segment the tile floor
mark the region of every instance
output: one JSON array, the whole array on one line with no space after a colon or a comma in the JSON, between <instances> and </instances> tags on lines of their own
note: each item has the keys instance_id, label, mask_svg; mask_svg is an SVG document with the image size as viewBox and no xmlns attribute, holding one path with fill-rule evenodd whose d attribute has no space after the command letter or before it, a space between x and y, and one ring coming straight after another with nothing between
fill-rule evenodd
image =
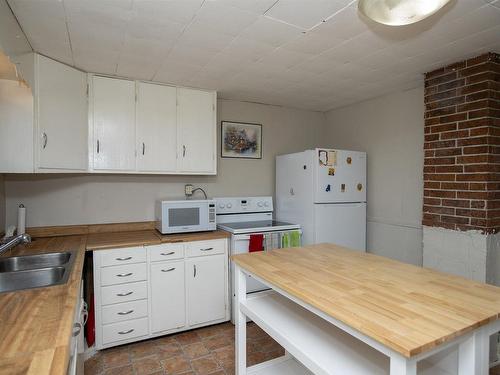
<instances>
[{"instance_id":1,"label":"tile floor","mask_svg":"<svg viewBox=\"0 0 500 375\"><path fill-rule=\"evenodd\" d=\"M221 324L126 345L101 351L97 355L85 361L85 375L157 375L164 374L207 375L234 375L234 326L230 323ZM249 323L247 331L247 356L248 366L284 355L284 349L254 323Z\"/></svg>"}]
</instances>

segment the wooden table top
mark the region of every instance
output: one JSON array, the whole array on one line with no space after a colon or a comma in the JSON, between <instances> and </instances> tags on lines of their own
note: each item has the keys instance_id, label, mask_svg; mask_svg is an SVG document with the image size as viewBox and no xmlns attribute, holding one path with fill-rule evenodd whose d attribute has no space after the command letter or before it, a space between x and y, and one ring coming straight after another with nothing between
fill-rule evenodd
<instances>
[{"instance_id":1,"label":"wooden table top","mask_svg":"<svg viewBox=\"0 0 500 375\"><path fill-rule=\"evenodd\" d=\"M500 310L500 288L396 261L371 254L357 252L331 244L321 244L298 248L277 250L232 256L232 260L243 269L261 278L269 283L383 344L408 358L431 349L499 318Z\"/></svg>"},{"instance_id":2,"label":"wooden table top","mask_svg":"<svg viewBox=\"0 0 500 375\"><path fill-rule=\"evenodd\" d=\"M76 251L77 255L68 283L62 285L4 293L0 293L0 374L34 374L38 375L51 374L66 374L70 353L70 343L77 296L79 291L85 251L85 236L68 236L61 237L37 239L30 244L16 247L14 251L7 252L6 256L23 255L70 250Z\"/></svg>"}]
</instances>

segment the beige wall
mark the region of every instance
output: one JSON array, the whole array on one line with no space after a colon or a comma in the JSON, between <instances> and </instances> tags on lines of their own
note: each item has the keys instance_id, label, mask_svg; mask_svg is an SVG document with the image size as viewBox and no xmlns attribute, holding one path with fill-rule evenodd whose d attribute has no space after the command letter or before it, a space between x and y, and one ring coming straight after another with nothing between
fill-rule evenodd
<instances>
[{"instance_id":1,"label":"beige wall","mask_svg":"<svg viewBox=\"0 0 500 375\"><path fill-rule=\"evenodd\" d=\"M4 233L5 226L6 210L6 203L5 190L4 177L1 173L0 176L0 234Z\"/></svg>"},{"instance_id":2,"label":"beige wall","mask_svg":"<svg viewBox=\"0 0 500 375\"><path fill-rule=\"evenodd\" d=\"M61 225L153 220L154 200L161 198L183 198L184 184L189 183L205 188L209 196L270 195L274 194L275 178L275 155L315 147L320 142L326 118L323 113L234 101L218 100L218 132L221 120L244 121L263 124L263 160L218 159L218 176L169 176L133 175L7 175L5 184L7 199L7 224L15 224L17 215L16 207L22 202L27 208L27 226ZM220 158L220 143L217 151Z\"/></svg>"},{"instance_id":3,"label":"beige wall","mask_svg":"<svg viewBox=\"0 0 500 375\"><path fill-rule=\"evenodd\" d=\"M422 231L421 227L423 184L422 178L423 168L424 108L423 101L423 88L419 88L408 91L396 93L328 112L326 116L327 125L324 137L332 147L366 151L368 163L367 198L367 247L371 252L420 265L422 261Z\"/></svg>"}]
</instances>

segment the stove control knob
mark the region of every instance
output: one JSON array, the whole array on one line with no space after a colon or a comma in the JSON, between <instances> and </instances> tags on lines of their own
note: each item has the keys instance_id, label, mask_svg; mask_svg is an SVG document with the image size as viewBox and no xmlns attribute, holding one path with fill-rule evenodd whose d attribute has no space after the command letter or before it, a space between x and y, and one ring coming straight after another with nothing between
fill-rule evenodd
<instances>
[{"instance_id":1,"label":"stove control knob","mask_svg":"<svg viewBox=\"0 0 500 375\"><path fill-rule=\"evenodd\" d=\"M261 202L258 202L257 206L258 204L258 207L262 207L263 206L263 202L259 201Z\"/></svg>"},{"instance_id":2,"label":"stove control knob","mask_svg":"<svg viewBox=\"0 0 500 375\"><path fill-rule=\"evenodd\" d=\"M225 207L224 203L219 203L219 208L223 209Z\"/></svg>"},{"instance_id":3,"label":"stove control knob","mask_svg":"<svg viewBox=\"0 0 500 375\"><path fill-rule=\"evenodd\" d=\"M231 203L227 203L226 207L229 209L232 208L232 204Z\"/></svg>"},{"instance_id":4,"label":"stove control knob","mask_svg":"<svg viewBox=\"0 0 500 375\"><path fill-rule=\"evenodd\" d=\"M265 207L268 207L269 205L268 201L267 203L266 201L264 204Z\"/></svg>"}]
</instances>

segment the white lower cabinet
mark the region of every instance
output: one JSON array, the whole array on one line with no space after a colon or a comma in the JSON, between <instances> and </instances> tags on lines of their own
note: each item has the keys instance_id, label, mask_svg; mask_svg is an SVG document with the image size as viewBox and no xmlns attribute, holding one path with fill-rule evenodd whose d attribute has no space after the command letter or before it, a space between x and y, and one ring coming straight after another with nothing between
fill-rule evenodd
<instances>
[{"instance_id":1,"label":"white lower cabinet","mask_svg":"<svg viewBox=\"0 0 500 375\"><path fill-rule=\"evenodd\" d=\"M188 308L188 323L191 325L196 325L201 323L219 320L224 318L226 308L224 287L226 283L226 275L225 271L227 262L227 258L223 255L213 255L211 256L198 257L186 261L186 272Z\"/></svg>"},{"instance_id":2,"label":"white lower cabinet","mask_svg":"<svg viewBox=\"0 0 500 375\"><path fill-rule=\"evenodd\" d=\"M150 266L151 304L151 329L153 333L160 332L182 327L186 324L184 260L172 262L158 262Z\"/></svg>"},{"instance_id":3,"label":"white lower cabinet","mask_svg":"<svg viewBox=\"0 0 500 375\"><path fill-rule=\"evenodd\" d=\"M96 349L102 349L144 339L226 321L230 319L228 299L228 243L226 239L135 247L94 251L94 280L96 335Z\"/></svg>"}]
</instances>

